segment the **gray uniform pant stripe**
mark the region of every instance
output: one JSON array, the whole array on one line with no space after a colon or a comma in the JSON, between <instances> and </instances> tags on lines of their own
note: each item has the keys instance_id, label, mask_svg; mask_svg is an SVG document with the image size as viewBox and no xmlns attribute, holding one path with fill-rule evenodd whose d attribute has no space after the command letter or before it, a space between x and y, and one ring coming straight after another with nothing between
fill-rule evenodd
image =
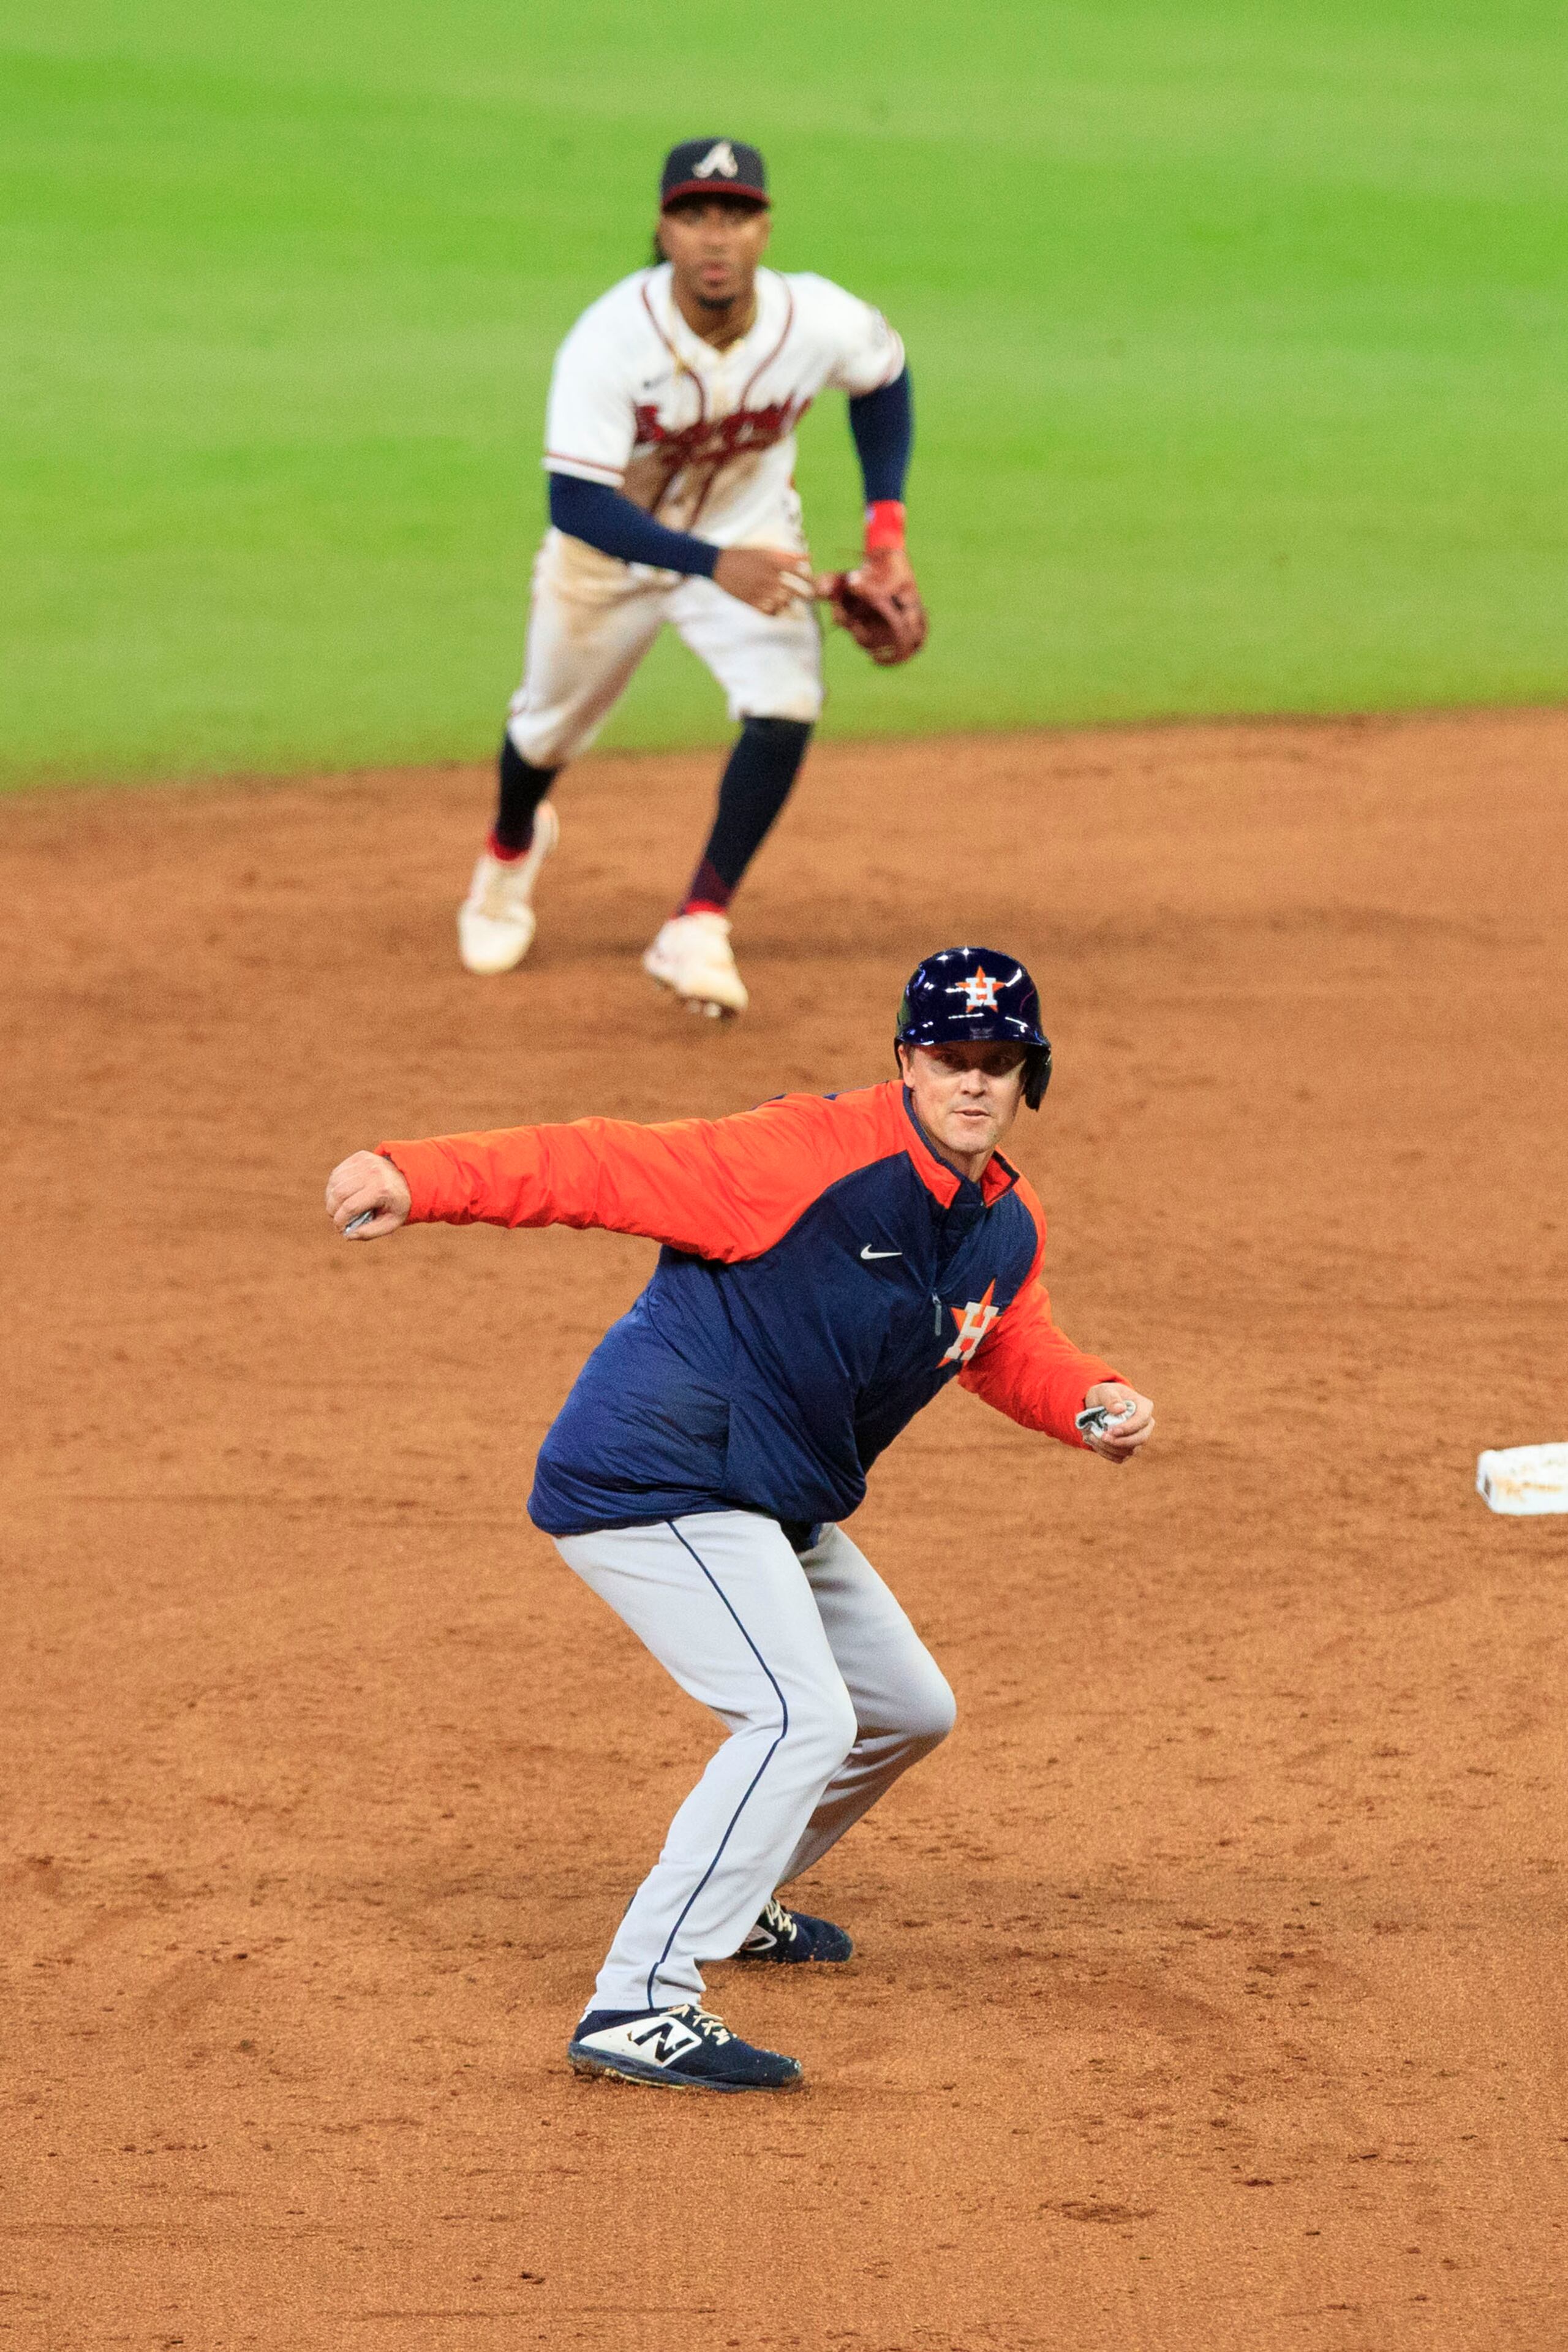
<instances>
[{"instance_id":1,"label":"gray uniform pant stripe","mask_svg":"<svg viewBox=\"0 0 1568 2352\"><path fill-rule=\"evenodd\" d=\"M661 1854L623 1916L589 2005L625 2011L703 1998L701 1962L734 1953L774 1888L820 1858L910 1764L937 1743L953 1722L949 1688L894 1597L851 1540L835 1527L800 1560L774 1522L750 1513L714 1511L659 1526L608 1530L559 1539L566 1561L618 1613L686 1691L719 1716L730 1731L671 1823Z\"/></svg>"}]
</instances>

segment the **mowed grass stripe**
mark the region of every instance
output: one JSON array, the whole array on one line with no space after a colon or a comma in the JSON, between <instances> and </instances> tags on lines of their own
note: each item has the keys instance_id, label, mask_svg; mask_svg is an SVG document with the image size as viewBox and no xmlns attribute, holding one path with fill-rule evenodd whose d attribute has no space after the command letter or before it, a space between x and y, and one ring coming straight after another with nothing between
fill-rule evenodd
<instances>
[{"instance_id":1,"label":"mowed grass stripe","mask_svg":"<svg viewBox=\"0 0 1568 2352\"><path fill-rule=\"evenodd\" d=\"M643 257L655 162L669 138L714 128L757 136L774 166L780 266L820 268L884 304L910 341L920 418L914 540L936 625L919 664L884 677L834 644L829 726L867 733L1265 709L1313 710L1552 698L1563 692L1568 515L1568 201L1561 123L1568 35L1547 7L1101 8L1001 5L976 23L947 7L681 8L307 7L283 0L186 22L179 7L67 5L43 34L0 10L9 136L0 165L4 433L5 776L175 774L474 756L493 742L519 655L528 567L542 512L538 434L551 351L580 306ZM717 692L674 646L651 662L605 740L668 745L725 731ZM859 492L838 397L806 420L800 476L820 555L853 550Z\"/></svg>"}]
</instances>

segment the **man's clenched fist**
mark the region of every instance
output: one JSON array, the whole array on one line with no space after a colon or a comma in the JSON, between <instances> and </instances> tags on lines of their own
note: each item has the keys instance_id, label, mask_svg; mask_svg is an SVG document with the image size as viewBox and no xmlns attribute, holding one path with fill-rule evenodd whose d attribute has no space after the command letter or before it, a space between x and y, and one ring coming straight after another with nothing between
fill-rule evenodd
<instances>
[{"instance_id":1,"label":"man's clenched fist","mask_svg":"<svg viewBox=\"0 0 1568 2352\"><path fill-rule=\"evenodd\" d=\"M407 1219L411 1205L410 1187L393 1163L379 1154L361 1150L336 1166L326 1186L326 1208L340 1234L363 1212L374 1212L371 1220L348 1237L356 1240L369 1240L394 1231Z\"/></svg>"}]
</instances>

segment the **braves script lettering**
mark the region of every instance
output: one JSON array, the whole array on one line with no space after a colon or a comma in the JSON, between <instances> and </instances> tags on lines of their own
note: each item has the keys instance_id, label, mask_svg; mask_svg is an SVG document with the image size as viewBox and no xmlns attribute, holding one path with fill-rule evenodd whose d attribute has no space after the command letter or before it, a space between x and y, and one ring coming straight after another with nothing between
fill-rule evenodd
<instances>
[{"instance_id":1,"label":"braves script lettering","mask_svg":"<svg viewBox=\"0 0 1568 2352\"><path fill-rule=\"evenodd\" d=\"M637 446L656 447L673 472L701 464L722 465L739 454L773 446L786 436L811 404L808 399L796 403L786 400L762 408L737 410L724 418L699 421L678 430L663 425L656 406L638 404L634 411Z\"/></svg>"}]
</instances>

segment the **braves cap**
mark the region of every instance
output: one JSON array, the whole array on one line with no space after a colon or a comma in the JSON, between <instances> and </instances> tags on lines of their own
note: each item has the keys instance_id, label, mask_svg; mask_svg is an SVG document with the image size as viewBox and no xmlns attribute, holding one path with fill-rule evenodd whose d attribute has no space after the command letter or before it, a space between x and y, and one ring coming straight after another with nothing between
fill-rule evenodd
<instances>
[{"instance_id":1,"label":"braves cap","mask_svg":"<svg viewBox=\"0 0 1568 2352\"><path fill-rule=\"evenodd\" d=\"M766 169L761 154L753 145L720 138L687 141L674 147L665 159L661 175L660 198L661 209L680 198L713 194L744 199L762 207L768 205Z\"/></svg>"},{"instance_id":2,"label":"braves cap","mask_svg":"<svg viewBox=\"0 0 1568 2352\"><path fill-rule=\"evenodd\" d=\"M968 1042L1008 1042L1027 1048L1025 1098L1035 1108L1051 1078L1051 1045L1041 1026L1038 991L1028 971L1016 958L981 948L962 945L925 957L910 977L900 1005L895 1037L897 1044L915 1046Z\"/></svg>"}]
</instances>

